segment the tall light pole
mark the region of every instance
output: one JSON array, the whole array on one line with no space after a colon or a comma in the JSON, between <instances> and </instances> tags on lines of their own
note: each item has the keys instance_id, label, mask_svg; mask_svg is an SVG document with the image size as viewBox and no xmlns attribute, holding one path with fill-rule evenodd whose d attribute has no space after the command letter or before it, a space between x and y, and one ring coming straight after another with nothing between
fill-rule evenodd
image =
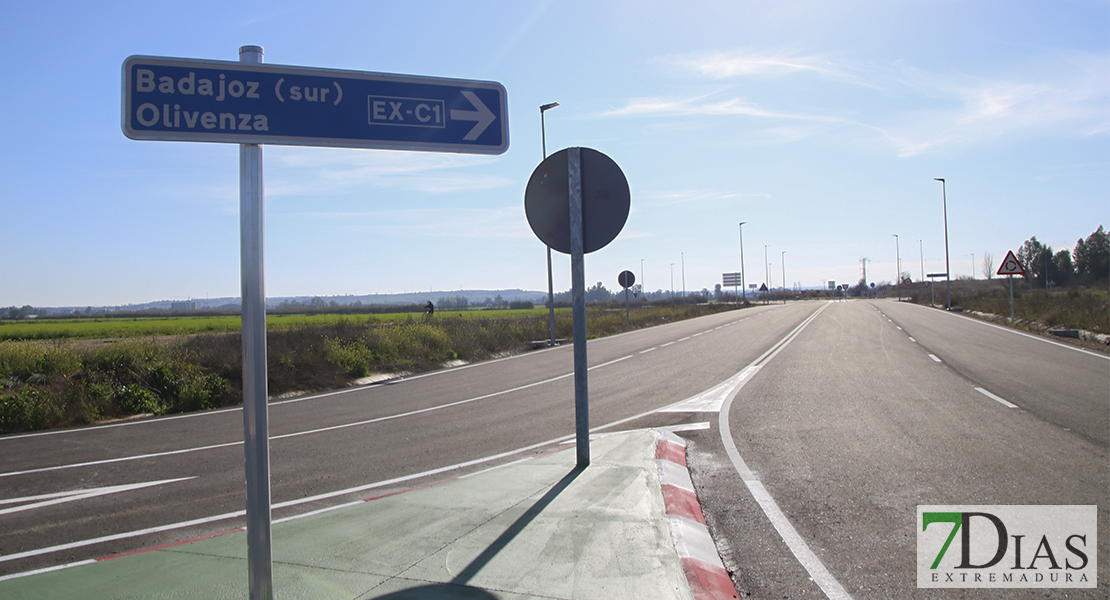
<instances>
[{"instance_id":1,"label":"tall light pole","mask_svg":"<svg viewBox=\"0 0 1110 600\"><path fill-rule=\"evenodd\" d=\"M972 260L971 269L971 277L973 281L975 278L975 257L974 253L971 253Z\"/></svg>"},{"instance_id":2,"label":"tall light pole","mask_svg":"<svg viewBox=\"0 0 1110 600\"><path fill-rule=\"evenodd\" d=\"M764 261L765 269L765 285L769 294L770 291L769 264L767 254L769 245L765 243L765 257Z\"/></svg>"},{"instance_id":3,"label":"tall light pole","mask_svg":"<svg viewBox=\"0 0 1110 600\"><path fill-rule=\"evenodd\" d=\"M785 285L785 259L784 259L786 251L782 251L781 256L782 278L784 306L787 301L787 297Z\"/></svg>"},{"instance_id":4,"label":"tall light pole","mask_svg":"<svg viewBox=\"0 0 1110 600\"><path fill-rule=\"evenodd\" d=\"M923 240L919 239L919 249L920 269L921 267L920 276L920 280L924 282L925 276L924 277L923 257L923 250L922 241Z\"/></svg>"},{"instance_id":5,"label":"tall light pole","mask_svg":"<svg viewBox=\"0 0 1110 600\"><path fill-rule=\"evenodd\" d=\"M674 291L673 276L673 269L674 263L670 263L670 295L673 300Z\"/></svg>"},{"instance_id":6,"label":"tall light pole","mask_svg":"<svg viewBox=\"0 0 1110 600\"><path fill-rule=\"evenodd\" d=\"M948 229L947 224L946 195L946 183L944 178L934 178L934 180L942 182L942 193L944 221L945 243L946 267L947 308L949 310L951 310L951 285L949 251Z\"/></svg>"},{"instance_id":7,"label":"tall light pole","mask_svg":"<svg viewBox=\"0 0 1110 600\"><path fill-rule=\"evenodd\" d=\"M646 287L644 283L644 260L645 259L641 258L641 276L640 280L641 292L643 296L644 301L647 302L646 291Z\"/></svg>"},{"instance_id":8,"label":"tall light pole","mask_svg":"<svg viewBox=\"0 0 1110 600\"><path fill-rule=\"evenodd\" d=\"M901 301L901 278L900 259L899 238L899 234L892 234L896 239L896 274L895 283L898 293L898 300Z\"/></svg>"},{"instance_id":9,"label":"tall light pole","mask_svg":"<svg viewBox=\"0 0 1110 600\"><path fill-rule=\"evenodd\" d=\"M547 270L549 294L549 330L550 334L549 345L553 347L556 343L555 330L555 318L553 288L552 263L551 247L547 246L546 250L547 264ZM546 142L544 116L545 111L558 106L557 101L539 106L541 117L541 145L544 159L546 159Z\"/></svg>"},{"instance_id":10,"label":"tall light pole","mask_svg":"<svg viewBox=\"0 0 1110 600\"><path fill-rule=\"evenodd\" d=\"M744 251L742 233L742 225L747 222L741 222L739 225L740 251L741 251L741 274L740 281L743 298L746 305L746 283L745 279L746 275L746 269L744 263Z\"/></svg>"},{"instance_id":11,"label":"tall light pole","mask_svg":"<svg viewBox=\"0 0 1110 600\"><path fill-rule=\"evenodd\" d=\"M686 293L685 281L684 272L684 252L681 252L681 268L682 290L682 295L683 301L682 299L683 304L685 303Z\"/></svg>"}]
</instances>

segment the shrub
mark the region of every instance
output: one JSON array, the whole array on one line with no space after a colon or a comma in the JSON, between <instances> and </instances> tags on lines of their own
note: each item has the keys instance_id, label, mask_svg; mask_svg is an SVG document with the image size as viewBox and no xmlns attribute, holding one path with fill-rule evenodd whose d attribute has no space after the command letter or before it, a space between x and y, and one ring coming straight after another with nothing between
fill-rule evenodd
<instances>
[{"instance_id":1,"label":"shrub","mask_svg":"<svg viewBox=\"0 0 1110 600\"><path fill-rule=\"evenodd\" d=\"M22 387L17 393L7 396L0 396L0 432L11 432L29 430L43 429L56 425L62 417L62 409L50 394L36 389L32 386L28 385Z\"/></svg>"}]
</instances>

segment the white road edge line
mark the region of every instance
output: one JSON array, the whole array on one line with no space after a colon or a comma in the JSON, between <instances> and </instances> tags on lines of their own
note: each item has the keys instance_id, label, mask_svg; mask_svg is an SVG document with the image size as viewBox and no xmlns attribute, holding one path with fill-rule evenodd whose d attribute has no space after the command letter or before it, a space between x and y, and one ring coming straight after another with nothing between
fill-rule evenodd
<instances>
[{"instance_id":1,"label":"white road edge line","mask_svg":"<svg viewBox=\"0 0 1110 600\"><path fill-rule=\"evenodd\" d=\"M1016 405L980 387L975 387L974 389L984 395L1000 403L1009 408L1020 408Z\"/></svg>"},{"instance_id":2,"label":"white road edge line","mask_svg":"<svg viewBox=\"0 0 1110 600\"><path fill-rule=\"evenodd\" d=\"M513 388L437 406L356 422L316 429L269 436L271 441L296 437L377 423L453 407L501 395L515 392L574 376L572 372L563 375ZM21 475L92 466L173 455L242 445L242 441L217 444L141 455L122 457L26 470L0 473L0 478ZM629 355L605 363L589 367L590 371L617 363L633 357Z\"/></svg>"},{"instance_id":3,"label":"white road edge line","mask_svg":"<svg viewBox=\"0 0 1110 600\"><path fill-rule=\"evenodd\" d=\"M812 579L830 600L851 600L851 597L824 565L793 526L755 474L751 472L739 453L731 434L729 423L729 412L733 401L740 390L749 379L744 379L727 396L719 414L718 423L721 437L725 447L726 453L752 495L799 562L807 571ZM760 368L773 358L829 305L825 303L785 337L746 368Z\"/></svg>"}]
</instances>

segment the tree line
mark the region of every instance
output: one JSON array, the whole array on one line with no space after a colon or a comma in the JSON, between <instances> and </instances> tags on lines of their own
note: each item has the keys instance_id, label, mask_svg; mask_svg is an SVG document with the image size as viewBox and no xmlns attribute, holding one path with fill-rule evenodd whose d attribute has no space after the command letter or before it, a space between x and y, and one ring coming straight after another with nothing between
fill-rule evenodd
<instances>
[{"instance_id":1,"label":"tree line","mask_svg":"<svg viewBox=\"0 0 1110 600\"><path fill-rule=\"evenodd\" d=\"M1085 239L1079 238L1074 250L1064 249L1056 251L1051 247L1042 243L1034 236L1027 240L1017 252L1016 257L1026 271L1025 278L1031 287L1072 286L1078 285L1093 286L1110 282L1110 238L1102 225Z\"/></svg>"}]
</instances>

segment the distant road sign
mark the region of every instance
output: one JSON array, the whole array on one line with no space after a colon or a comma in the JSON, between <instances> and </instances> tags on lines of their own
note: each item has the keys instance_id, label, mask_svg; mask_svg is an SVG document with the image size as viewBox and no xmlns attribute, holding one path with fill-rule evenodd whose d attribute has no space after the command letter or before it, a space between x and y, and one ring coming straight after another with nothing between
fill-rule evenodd
<instances>
[{"instance_id":1,"label":"distant road sign","mask_svg":"<svg viewBox=\"0 0 1110 600\"><path fill-rule=\"evenodd\" d=\"M632 287L635 283L635 275L630 271L626 270L621 272L618 276L618 283L624 288L628 288Z\"/></svg>"},{"instance_id":2,"label":"distant road sign","mask_svg":"<svg viewBox=\"0 0 1110 600\"><path fill-rule=\"evenodd\" d=\"M908 287L912 285L912 281L910 277L905 277L902 282L904 286Z\"/></svg>"},{"instance_id":3,"label":"distant road sign","mask_svg":"<svg viewBox=\"0 0 1110 600\"><path fill-rule=\"evenodd\" d=\"M123 64L122 130L130 139L346 147L490 154L501 154L509 148L506 89L496 82L301 67L285 65L142 56L130 56Z\"/></svg>"},{"instance_id":4,"label":"distant road sign","mask_svg":"<svg viewBox=\"0 0 1110 600\"><path fill-rule=\"evenodd\" d=\"M932 278L934 278L947 277L948 273L944 272L946 273L933 273L927 274L927 277Z\"/></svg>"},{"instance_id":5,"label":"distant road sign","mask_svg":"<svg viewBox=\"0 0 1110 600\"><path fill-rule=\"evenodd\" d=\"M742 282L742 278L741 273L738 272L734 273L722 273L722 284L726 286L739 286Z\"/></svg>"},{"instance_id":6,"label":"distant road sign","mask_svg":"<svg viewBox=\"0 0 1110 600\"><path fill-rule=\"evenodd\" d=\"M1016 258L1012 251L1008 251L997 272L998 275L1020 275L1024 276L1026 272L1024 268Z\"/></svg>"}]
</instances>

